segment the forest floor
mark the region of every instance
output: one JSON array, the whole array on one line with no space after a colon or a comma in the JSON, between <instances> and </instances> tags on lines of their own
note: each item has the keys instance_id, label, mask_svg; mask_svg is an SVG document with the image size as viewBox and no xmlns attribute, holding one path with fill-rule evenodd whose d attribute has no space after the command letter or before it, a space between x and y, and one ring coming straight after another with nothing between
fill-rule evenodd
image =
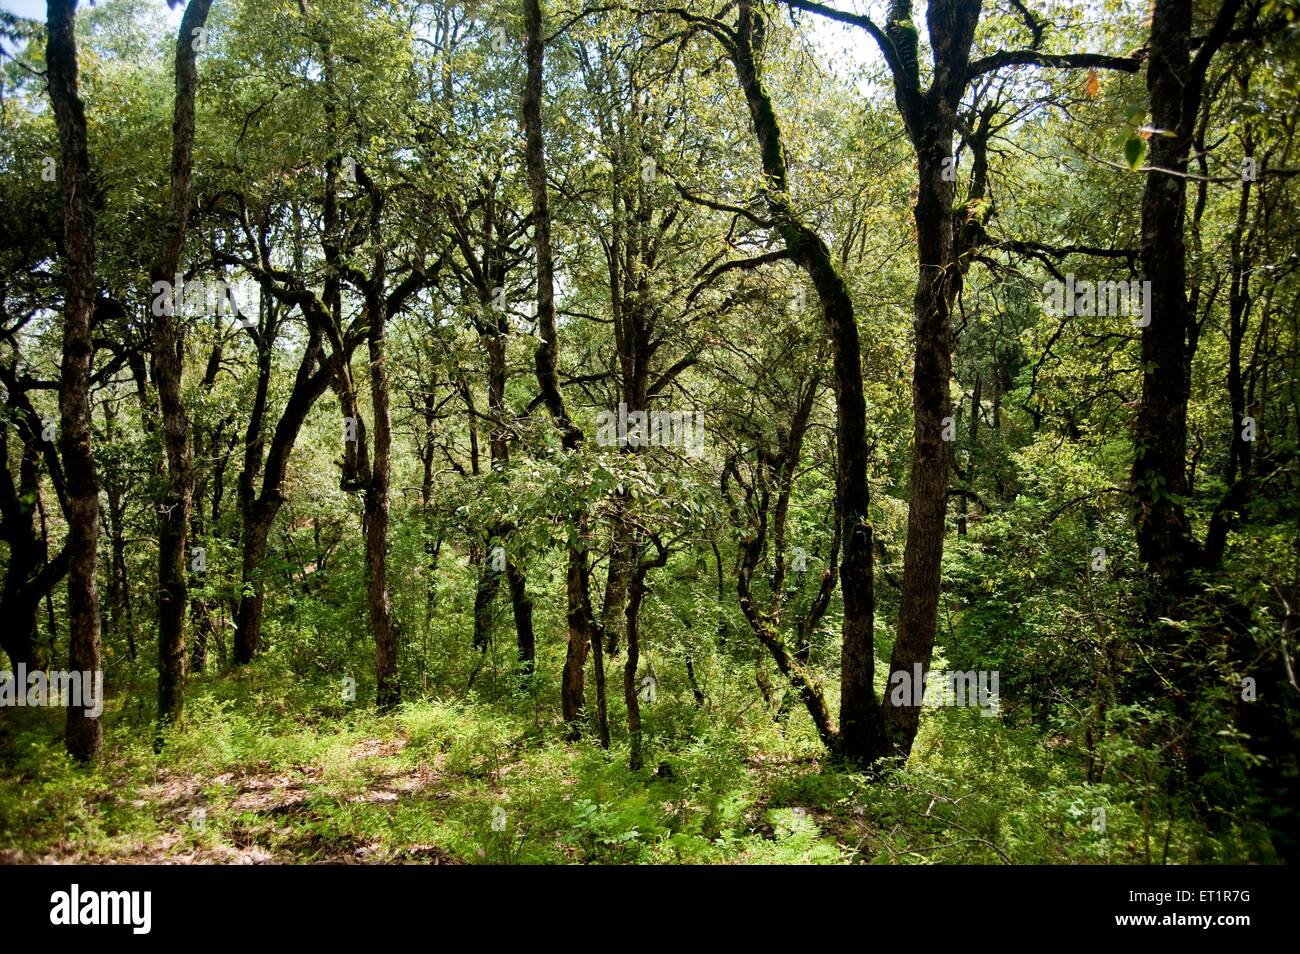
<instances>
[{"instance_id":1,"label":"forest floor","mask_svg":"<svg viewBox=\"0 0 1300 954\"><path fill-rule=\"evenodd\" d=\"M674 718L689 718L691 707L661 709L649 768L629 773L626 747L564 742L561 725L533 703L416 701L389 715L335 701L336 691L295 681L287 693L282 675L256 666L250 673L194 680L184 722L155 754L146 707L108 699L103 762L90 771L70 764L60 750L60 711L32 709L0 710L0 863L866 863L1143 861L1165 837L1118 788L1079 785L1065 760L1032 734L952 711L931 718L907 770L873 780L828 764L797 716L782 724L750 709L748 723L703 716L689 733L672 731ZM1091 825L1093 803L1106 806L1108 830Z\"/></svg>"}]
</instances>

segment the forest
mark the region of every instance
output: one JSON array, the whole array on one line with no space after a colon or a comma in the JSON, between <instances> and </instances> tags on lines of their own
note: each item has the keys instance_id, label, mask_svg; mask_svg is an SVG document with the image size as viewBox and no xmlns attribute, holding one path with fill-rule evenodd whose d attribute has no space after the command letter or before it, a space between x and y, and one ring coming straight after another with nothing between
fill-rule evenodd
<instances>
[{"instance_id":1,"label":"forest","mask_svg":"<svg viewBox=\"0 0 1300 954\"><path fill-rule=\"evenodd\" d=\"M1300 683L1300 1L1288 0L4 0L0 24L0 863L1151 865L1286 864L1300 859Z\"/></svg>"}]
</instances>

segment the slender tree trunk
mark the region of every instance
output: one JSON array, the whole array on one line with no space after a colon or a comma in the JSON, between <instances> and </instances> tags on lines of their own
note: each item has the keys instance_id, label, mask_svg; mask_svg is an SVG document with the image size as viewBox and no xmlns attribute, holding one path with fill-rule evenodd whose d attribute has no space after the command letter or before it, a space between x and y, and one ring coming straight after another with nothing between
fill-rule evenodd
<instances>
[{"instance_id":1,"label":"slender tree trunk","mask_svg":"<svg viewBox=\"0 0 1300 954\"><path fill-rule=\"evenodd\" d=\"M91 205L92 189L84 108L78 92L78 70L75 31L75 0L48 0L46 60L49 92L59 134L61 157L60 169L64 216L65 296L59 400L61 453L67 489L68 610L70 627L69 670L96 673L100 672L100 614L97 584L97 547L99 515L98 479L91 435L90 377L93 353L90 329L95 297L95 220ZM102 740L100 718L89 714L91 707L72 703L67 712L66 747L77 761L92 761L98 756Z\"/></svg>"},{"instance_id":2,"label":"slender tree trunk","mask_svg":"<svg viewBox=\"0 0 1300 954\"><path fill-rule=\"evenodd\" d=\"M853 304L824 240L798 218L789 203L787 170L780 126L770 99L763 86L753 47L756 12L751 2L741 0L732 58L760 145L768 205L792 259L806 272L816 291L832 346L837 419L837 487L844 545L839 569L844 610L841 634L841 690L838 744L841 754L862 764L872 761L882 753L881 718L874 691L874 569L867 475L867 447L859 336Z\"/></svg>"},{"instance_id":3,"label":"slender tree trunk","mask_svg":"<svg viewBox=\"0 0 1300 954\"><path fill-rule=\"evenodd\" d=\"M264 592L256 571L265 557L271 521L258 511L255 482L263 466L262 456L264 447L263 432L271 378L275 317L264 294L258 308L261 312L256 342L258 347L257 376L253 403L245 433L243 464L237 482L237 493L242 520L241 545L242 550L241 585L236 618L233 656L235 665L245 665L252 661L259 648Z\"/></svg>"},{"instance_id":4,"label":"slender tree trunk","mask_svg":"<svg viewBox=\"0 0 1300 954\"><path fill-rule=\"evenodd\" d=\"M511 593L512 605L516 628L517 648L519 662L523 676L529 676L533 673L535 664L535 637L533 623L533 603L527 592L525 577L512 560L507 560L507 573Z\"/></svg>"},{"instance_id":5,"label":"slender tree trunk","mask_svg":"<svg viewBox=\"0 0 1300 954\"><path fill-rule=\"evenodd\" d=\"M110 559L110 624L115 635L126 634L129 657L133 662L136 658L135 630L132 598L126 563L126 546L124 526L126 515L125 489L120 483L116 482L106 488L107 514L109 529ZM106 440L111 443L116 439L116 414L111 399L104 402Z\"/></svg>"},{"instance_id":6,"label":"slender tree trunk","mask_svg":"<svg viewBox=\"0 0 1300 954\"><path fill-rule=\"evenodd\" d=\"M602 749L609 749L611 742L608 715L607 682L602 634L599 628L592 626L589 641L591 652L596 694L597 737ZM590 615L590 606L587 611Z\"/></svg>"},{"instance_id":7,"label":"slender tree trunk","mask_svg":"<svg viewBox=\"0 0 1300 954\"><path fill-rule=\"evenodd\" d=\"M486 653L490 643L492 623L492 604L499 589L502 570L494 568L494 556L492 542L498 538L493 537L488 539L486 548L475 544L475 560L478 565L478 578L475 590L473 613L473 647L481 653Z\"/></svg>"},{"instance_id":8,"label":"slender tree trunk","mask_svg":"<svg viewBox=\"0 0 1300 954\"><path fill-rule=\"evenodd\" d=\"M8 545L8 562L0 595L0 648L5 651L13 665L24 664L31 668L37 664L36 655L39 603L67 572L68 552L62 551L53 563L48 562L48 547L38 518L40 514L39 431L32 431L29 425L19 427L22 445L17 486L12 480L9 458L9 426L0 423L0 536Z\"/></svg>"},{"instance_id":9,"label":"slender tree trunk","mask_svg":"<svg viewBox=\"0 0 1300 954\"><path fill-rule=\"evenodd\" d=\"M352 435L354 439L344 441L344 455L342 464L341 487L344 491L354 492L365 487L370 478L371 468L367 430L360 412L356 388L349 355L347 360L339 362L335 369L332 385L339 399L344 422L352 422Z\"/></svg>"},{"instance_id":10,"label":"slender tree trunk","mask_svg":"<svg viewBox=\"0 0 1300 954\"><path fill-rule=\"evenodd\" d=\"M509 462L509 450L507 441L505 391L507 372L505 342L505 329L502 322L493 320L490 326L481 326L481 337L489 356L488 395L490 423L489 432L489 448L491 465L494 472L506 469ZM492 625L492 604L499 591L503 568L495 558L493 540L502 548L506 547L509 528L502 524L491 527L484 557L480 562L479 574L475 597L473 646L481 652L486 652L490 642ZM526 581L521 571L506 557L517 579L511 579L512 608L515 616L517 646L532 634L531 601L527 598ZM486 310L490 308L490 289L482 289L480 305Z\"/></svg>"},{"instance_id":11,"label":"slender tree trunk","mask_svg":"<svg viewBox=\"0 0 1300 954\"><path fill-rule=\"evenodd\" d=\"M841 750L839 733L820 685L807 668L807 655L801 649L808 635L824 614L835 586L834 568L838 560L842 530L838 504L828 564L818 595L803 618L792 627L799 642L793 654L787 646L781 620L784 609L785 517L819 385L816 377L802 386L802 394L783 443L774 453L758 450L755 480L746 494L755 526L744 528L736 575L738 601L745 618L762 646L767 649L783 678L797 692L828 751ZM752 580L768 549L769 531L772 537L771 556L773 567L770 608L764 613L758 606L752 591ZM775 694L763 668L761 652L756 661L755 678L764 700L770 708ZM771 487L773 476L778 483L776 504L773 509Z\"/></svg>"},{"instance_id":12,"label":"slender tree trunk","mask_svg":"<svg viewBox=\"0 0 1300 954\"><path fill-rule=\"evenodd\" d=\"M121 619L127 642L129 658L134 662L137 657L136 632L130 583L126 562L126 549L123 525L125 517L124 508L115 512L110 508L110 521L111 525L110 542L112 554L112 573L118 582L118 593L121 600Z\"/></svg>"},{"instance_id":13,"label":"slender tree trunk","mask_svg":"<svg viewBox=\"0 0 1300 954\"><path fill-rule=\"evenodd\" d=\"M642 741L642 726L636 677L639 666L640 646L639 631L639 615L644 598L648 591L646 580L649 570L666 565L669 553L667 549L660 545L657 538L653 538L658 552L655 557L639 562L633 569L629 581L626 611L626 655L623 684L625 703L627 708L630 743L629 769L633 771L639 771L644 765ZM701 698L696 688L697 705ZM688 658L688 671L691 666Z\"/></svg>"},{"instance_id":14,"label":"slender tree trunk","mask_svg":"<svg viewBox=\"0 0 1300 954\"><path fill-rule=\"evenodd\" d=\"M601 614L602 627L608 638L606 647L611 658L618 654L619 640L625 628L625 611L627 603L629 579L636 559L633 549L632 535L622 512L629 504L624 494L616 494L612 499L614 512L610 519L610 551Z\"/></svg>"},{"instance_id":15,"label":"slender tree trunk","mask_svg":"<svg viewBox=\"0 0 1300 954\"><path fill-rule=\"evenodd\" d=\"M265 387L261 376L246 439L245 458L239 481L239 495L243 518L241 588L234 643L235 665L244 665L252 661L259 651L265 596L260 568L267 554L269 534L284 500L283 486L292 452L309 412L328 387L335 364L348 361L350 355L334 355L322 364L320 324L327 316L318 313L312 317L312 329L296 374L293 388L273 434L264 464L262 460L261 422L265 406ZM269 384L270 358L273 348L269 341L265 346L266 384ZM253 485L259 470L262 476L260 492L254 498ZM269 338L274 337L268 323L263 332Z\"/></svg>"},{"instance_id":16,"label":"slender tree trunk","mask_svg":"<svg viewBox=\"0 0 1300 954\"><path fill-rule=\"evenodd\" d=\"M369 328L368 340L374 439L374 451L365 499L366 527L366 570L369 613L375 643L377 690L377 704L381 710L390 710L400 702L401 693L397 665L398 652L396 627L392 614L387 581L387 549L390 508L390 478L392 434L386 342L387 306L385 296L385 255L382 248L376 254L375 272L368 292Z\"/></svg>"},{"instance_id":17,"label":"slender tree trunk","mask_svg":"<svg viewBox=\"0 0 1300 954\"><path fill-rule=\"evenodd\" d=\"M183 713L186 664L184 623L187 603L186 547L194 480L188 417L182 399L183 341L176 325L182 316L167 313L172 309L164 307L163 314L154 317L153 353L166 456L166 485L158 506L159 532L159 582L158 593L159 661L158 695L160 728L179 719ZM182 17L175 48L175 96L173 120L169 216L160 254L152 274L152 281L176 282L188 223L197 80L196 33L204 28L212 0L190 0Z\"/></svg>"},{"instance_id":18,"label":"slender tree trunk","mask_svg":"<svg viewBox=\"0 0 1300 954\"><path fill-rule=\"evenodd\" d=\"M643 575L630 582L626 607L626 654L623 684L630 743L629 769L633 771L643 769L642 728L637 681L639 665L639 609L645 591Z\"/></svg>"},{"instance_id":19,"label":"slender tree trunk","mask_svg":"<svg viewBox=\"0 0 1300 954\"><path fill-rule=\"evenodd\" d=\"M967 491L973 491L976 462L979 446L979 429L983 396L982 391L983 376L981 372L976 372L972 395L968 434L969 454L964 479ZM959 535L964 536L967 530L967 519L970 493L963 493L961 497L961 508L958 529Z\"/></svg>"},{"instance_id":20,"label":"slender tree trunk","mask_svg":"<svg viewBox=\"0 0 1300 954\"><path fill-rule=\"evenodd\" d=\"M526 164L533 204L532 221L536 254L538 297L538 325L542 340L535 353L536 374L543 401L560 434L565 452L574 454L580 446L584 435L567 414L559 384L557 364L559 346L554 301L554 268L541 108L545 39L542 33L541 0L524 0L527 72L523 98L523 113L526 136ZM580 734L580 718L585 702L585 666L588 649L598 637L590 600L590 574L586 549L582 539L587 523L582 514L574 514L574 538L570 544L566 585L568 641L561 697L563 715L573 738Z\"/></svg>"},{"instance_id":21,"label":"slender tree trunk","mask_svg":"<svg viewBox=\"0 0 1300 954\"><path fill-rule=\"evenodd\" d=\"M567 618L569 639L562 679L562 715L569 726L570 738L575 739L581 734L580 722L586 702L585 689L585 668L588 651L597 646L589 596L590 589L589 568L586 551L578 545L570 545L566 578ZM579 516L576 520L576 531L579 537L586 532L586 521ZM603 657L596 662L599 682L603 683ZM602 700L598 699L598 711ZM607 723L603 734L607 733Z\"/></svg>"}]
</instances>

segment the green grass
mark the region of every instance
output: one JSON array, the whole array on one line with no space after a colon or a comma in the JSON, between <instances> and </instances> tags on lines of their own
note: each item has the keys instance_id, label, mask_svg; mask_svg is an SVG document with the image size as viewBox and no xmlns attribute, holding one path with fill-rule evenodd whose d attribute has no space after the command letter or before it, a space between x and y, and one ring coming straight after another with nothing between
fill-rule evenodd
<instances>
[{"instance_id":1,"label":"green grass","mask_svg":"<svg viewBox=\"0 0 1300 954\"><path fill-rule=\"evenodd\" d=\"M968 710L928 711L909 768L872 780L827 763L811 744L800 716L778 726L758 707L730 719L692 717L690 711L655 713L665 727L648 770L630 774L622 746L605 753L591 742L565 743L558 723L539 720L532 702L421 699L388 716L341 700L334 684L308 682L264 663L239 674L193 681L184 718L157 754L139 710L110 698L105 717L105 759L93 769L77 768L61 752L59 711L17 708L0 713L0 857L8 860L527 863L1003 863L1142 862L1152 850L1158 862L1168 833L1170 860L1244 858L1259 850L1246 834L1230 830L1213 838L1181 821L1169 826L1159 805L1144 807L1138 792L1119 784L1083 785L1070 759L1053 753L1035 732L1010 728ZM1105 811L1105 831L1096 826L1098 808Z\"/></svg>"}]
</instances>

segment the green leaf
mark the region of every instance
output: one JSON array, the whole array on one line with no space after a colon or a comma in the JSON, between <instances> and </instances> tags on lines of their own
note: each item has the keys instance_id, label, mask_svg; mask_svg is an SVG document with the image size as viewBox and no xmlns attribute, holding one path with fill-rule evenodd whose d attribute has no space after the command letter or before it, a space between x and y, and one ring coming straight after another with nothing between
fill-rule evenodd
<instances>
[{"instance_id":1,"label":"green leaf","mask_svg":"<svg viewBox=\"0 0 1300 954\"><path fill-rule=\"evenodd\" d=\"M1132 171L1138 171L1146 154L1146 142L1139 136L1131 136L1125 144L1124 149L1125 160Z\"/></svg>"}]
</instances>

